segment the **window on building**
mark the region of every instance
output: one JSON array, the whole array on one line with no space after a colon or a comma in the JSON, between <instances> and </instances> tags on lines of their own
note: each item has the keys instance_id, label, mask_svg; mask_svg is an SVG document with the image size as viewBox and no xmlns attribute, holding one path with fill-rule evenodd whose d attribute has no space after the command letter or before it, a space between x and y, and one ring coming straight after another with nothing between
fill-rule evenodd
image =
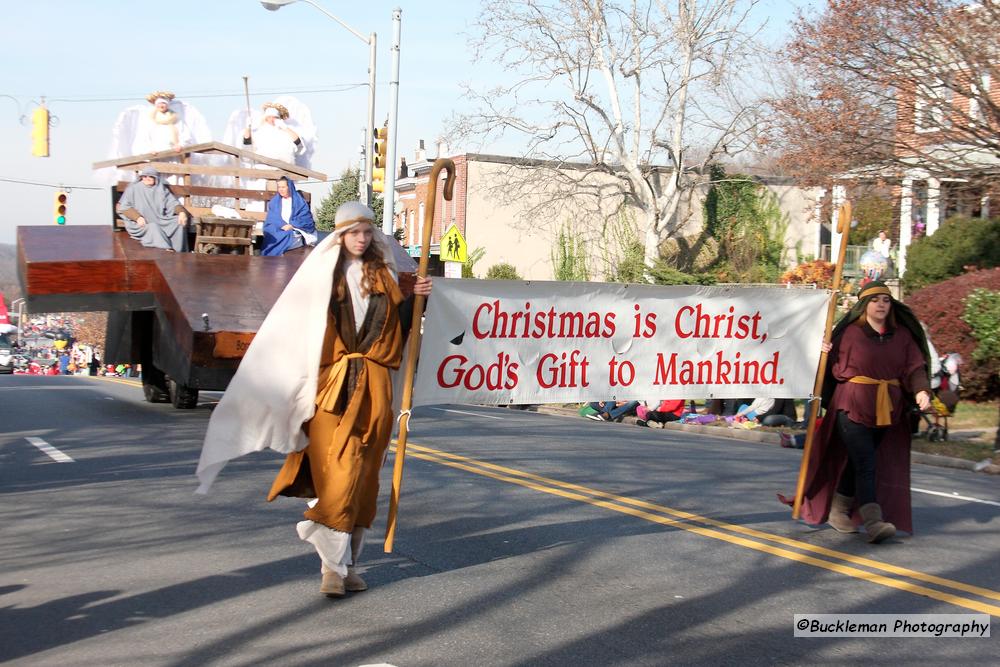
<instances>
[{"instance_id":1,"label":"window on building","mask_svg":"<svg viewBox=\"0 0 1000 667\"><path fill-rule=\"evenodd\" d=\"M969 114L970 121L973 125L985 122L985 116L982 105L982 99L989 95L991 80L989 73L984 73L979 78L979 82L972 80L970 87Z\"/></svg>"},{"instance_id":2,"label":"window on building","mask_svg":"<svg viewBox=\"0 0 1000 667\"><path fill-rule=\"evenodd\" d=\"M945 79L936 76L930 80L929 84L918 86L916 93L914 122L916 131L921 132L928 132L946 129L950 127L953 107L953 92L949 77Z\"/></svg>"},{"instance_id":3,"label":"window on building","mask_svg":"<svg viewBox=\"0 0 1000 667\"><path fill-rule=\"evenodd\" d=\"M418 232L416 244L421 245L423 242L424 234L425 212L425 205L422 201L419 205L418 218Z\"/></svg>"}]
</instances>

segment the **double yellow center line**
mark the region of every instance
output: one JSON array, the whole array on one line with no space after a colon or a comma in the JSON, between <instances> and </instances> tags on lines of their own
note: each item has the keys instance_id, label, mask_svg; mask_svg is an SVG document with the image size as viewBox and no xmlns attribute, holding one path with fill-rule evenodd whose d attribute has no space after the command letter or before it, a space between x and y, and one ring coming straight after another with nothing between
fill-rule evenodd
<instances>
[{"instance_id":1,"label":"double yellow center line","mask_svg":"<svg viewBox=\"0 0 1000 667\"><path fill-rule=\"evenodd\" d=\"M622 496L414 444L408 443L407 454L416 458L550 494L695 533L707 537L904 591L980 612L1000 617L1000 606L957 594L962 593L1000 602L1000 592L845 553L782 536L720 521L692 513L637 499ZM923 584L929 584L939 588L931 588Z\"/></svg>"}]
</instances>

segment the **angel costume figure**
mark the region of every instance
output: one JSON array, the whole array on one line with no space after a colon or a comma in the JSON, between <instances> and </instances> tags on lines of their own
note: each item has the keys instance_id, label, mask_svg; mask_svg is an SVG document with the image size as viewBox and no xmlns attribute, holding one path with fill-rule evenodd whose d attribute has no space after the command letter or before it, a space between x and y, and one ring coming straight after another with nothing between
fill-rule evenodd
<instances>
[{"instance_id":1,"label":"angel costume figure","mask_svg":"<svg viewBox=\"0 0 1000 667\"><path fill-rule=\"evenodd\" d=\"M309 108L294 97L281 96L263 105L261 111L249 116L246 110L237 110L230 115L224 135L224 143L234 146L241 146L263 156L291 163L309 170L316 143L316 131ZM267 189L267 179L242 179L241 188L261 190ZM246 211L264 211L264 201L249 201L245 206ZM259 162L243 161L244 168L271 169L275 168Z\"/></svg>"},{"instance_id":2,"label":"angel costume figure","mask_svg":"<svg viewBox=\"0 0 1000 667\"><path fill-rule=\"evenodd\" d=\"M267 496L270 501L280 495L314 499L296 528L300 538L313 544L321 557L321 593L333 598L368 588L355 570L366 532L375 518L380 473L393 426L393 375L401 362L411 301L404 299L397 284L393 253L386 236L373 226L374 214L365 204L349 202L337 209L334 231L310 253L268 314L210 420L197 472L203 494L228 460L267 447L288 455ZM432 287L430 278L420 278L413 287L416 294L429 295ZM295 332L295 344L289 346L289 331Z\"/></svg>"},{"instance_id":3,"label":"angel costume figure","mask_svg":"<svg viewBox=\"0 0 1000 667\"><path fill-rule=\"evenodd\" d=\"M156 91L146 96L149 105L137 105L129 107L120 113L114 124L108 158L112 159L156 152L181 150L184 146L212 141L211 132L203 115L192 105L177 100L173 92L166 91ZM110 184L116 181L132 180L133 173L106 168L98 173L98 179Z\"/></svg>"},{"instance_id":4,"label":"angel costume figure","mask_svg":"<svg viewBox=\"0 0 1000 667\"><path fill-rule=\"evenodd\" d=\"M230 115L224 135L223 142L233 146L245 146L255 153L310 169L316 143L316 130L309 107L292 96L281 96L263 105L260 112L254 112L252 116L248 116L247 110L237 110ZM255 165L262 168L269 168L264 165Z\"/></svg>"},{"instance_id":5,"label":"angel costume figure","mask_svg":"<svg viewBox=\"0 0 1000 667\"><path fill-rule=\"evenodd\" d=\"M305 150L302 140L299 136L286 122L289 118L289 112L284 106L274 103L263 104L263 122L255 128L249 126L244 130L243 141L244 146L253 146L252 150L259 154L293 164L297 154Z\"/></svg>"}]
</instances>

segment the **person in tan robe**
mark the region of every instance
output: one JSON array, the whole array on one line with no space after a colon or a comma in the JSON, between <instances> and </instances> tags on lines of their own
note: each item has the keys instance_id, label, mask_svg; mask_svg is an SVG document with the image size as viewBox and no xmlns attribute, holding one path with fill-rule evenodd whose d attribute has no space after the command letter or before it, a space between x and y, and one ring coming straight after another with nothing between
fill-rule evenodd
<instances>
[{"instance_id":1,"label":"person in tan robe","mask_svg":"<svg viewBox=\"0 0 1000 667\"><path fill-rule=\"evenodd\" d=\"M366 591L367 585L355 570L367 530L374 520L379 487L379 474L391 436L393 421L391 372L399 368L405 338L399 311L408 311L395 276L386 265L381 250L372 238L379 232L372 225L374 216L366 206L353 202L338 209L334 233L340 235L341 252L331 279L333 283L320 361L315 415L302 426L309 440L305 450L289 453L268 494L269 502L280 495L314 499L297 528L300 537L316 546L322 562L322 593L330 597L342 597L346 591ZM414 293L428 295L432 286L430 278L420 278L414 286Z\"/></svg>"}]
</instances>

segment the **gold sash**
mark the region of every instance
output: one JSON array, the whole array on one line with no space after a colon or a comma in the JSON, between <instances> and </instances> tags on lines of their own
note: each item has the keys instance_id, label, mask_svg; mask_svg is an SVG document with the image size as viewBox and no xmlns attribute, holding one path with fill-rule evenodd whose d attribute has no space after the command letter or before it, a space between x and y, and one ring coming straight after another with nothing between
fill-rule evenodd
<instances>
[{"instance_id":1,"label":"gold sash","mask_svg":"<svg viewBox=\"0 0 1000 667\"><path fill-rule=\"evenodd\" d=\"M889 385L897 386L901 385L897 379L883 380L875 379L865 376L853 376L848 382L869 385L878 385L876 400L876 426L887 426L891 425L892 405L888 389Z\"/></svg>"}]
</instances>

